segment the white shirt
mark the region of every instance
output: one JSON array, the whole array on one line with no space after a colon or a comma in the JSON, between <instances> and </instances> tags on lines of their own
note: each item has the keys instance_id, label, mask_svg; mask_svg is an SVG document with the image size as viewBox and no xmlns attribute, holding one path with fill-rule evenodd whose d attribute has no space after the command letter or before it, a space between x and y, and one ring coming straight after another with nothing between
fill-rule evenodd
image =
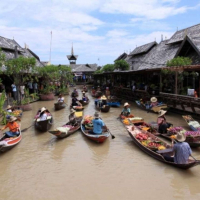
<instances>
[{"instance_id":1,"label":"white shirt","mask_svg":"<svg viewBox=\"0 0 200 200\"><path fill-rule=\"evenodd\" d=\"M58 102L64 102L64 97L60 97L62 98L58 98Z\"/></svg>"},{"instance_id":2,"label":"white shirt","mask_svg":"<svg viewBox=\"0 0 200 200\"><path fill-rule=\"evenodd\" d=\"M45 113L40 117L40 121L45 121L47 118L47 114Z\"/></svg>"},{"instance_id":3,"label":"white shirt","mask_svg":"<svg viewBox=\"0 0 200 200\"><path fill-rule=\"evenodd\" d=\"M136 88L135 85L133 85L132 90L133 91L135 91Z\"/></svg>"},{"instance_id":4,"label":"white shirt","mask_svg":"<svg viewBox=\"0 0 200 200\"><path fill-rule=\"evenodd\" d=\"M24 93L25 86L20 86L20 90L21 94L25 94Z\"/></svg>"}]
</instances>

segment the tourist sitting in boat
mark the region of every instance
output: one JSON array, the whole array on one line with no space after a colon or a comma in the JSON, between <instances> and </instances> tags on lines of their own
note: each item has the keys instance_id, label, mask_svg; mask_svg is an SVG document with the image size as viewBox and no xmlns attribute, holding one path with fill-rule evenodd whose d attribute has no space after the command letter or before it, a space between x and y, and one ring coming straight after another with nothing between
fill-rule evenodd
<instances>
[{"instance_id":1,"label":"tourist sitting in boat","mask_svg":"<svg viewBox=\"0 0 200 200\"><path fill-rule=\"evenodd\" d=\"M101 120L98 112L95 112L94 117L94 119L92 121L93 126L93 130L89 130L88 133L97 135L102 134L103 129L106 130L108 130L103 121L104 120Z\"/></svg>"},{"instance_id":2,"label":"tourist sitting in boat","mask_svg":"<svg viewBox=\"0 0 200 200\"><path fill-rule=\"evenodd\" d=\"M84 90L82 93L82 99L85 103L86 102L88 101L88 97L86 96Z\"/></svg>"},{"instance_id":3,"label":"tourist sitting in boat","mask_svg":"<svg viewBox=\"0 0 200 200\"><path fill-rule=\"evenodd\" d=\"M59 94L58 101L58 102L63 103L64 103L64 98L62 94Z\"/></svg>"},{"instance_id":4,"label":"tourist sitting in boat","mask_svg":"<svg viewBox=\"0 0 200 200\"><path fill-rule=\"evenodd\" d=\"M76 111L73 109L71 109L70 112L69 119L69 123L68 121L67 125L76 126L78 125L77 120L77 118L75 114Z\"/></svg>"},{"instance_id":5,"label":"tourist sitting in boat","mask_svg":"<svg viewBox=\"0 0 200 200\"><path fill-rule=\"evenodd\" d=\"M83 87L83 91L86 92L87 92L87 87L84 83Z\"/></svg>"},{"instance_id":6,"label":"tourist sitting in boat","mask_svg":"<svg viewBox=\"0 0 200 200\"><path fill-rule=\"evenodd\" d=\"M2 131L6 129L7 128L9 128L9 131L5 132L5 135L2 139L2 140L6 138L17 136L19 135L19 126L16 121L17 119L16 117L12 116L11 116L7 124L2 128L1 129Z\"/></svg>"},{"instance_id":7,"label":"tourist sitting in boat","mask_svg":"<svg viewBox=\"0 0 200 200\"><path fill-rule=\"evenodd\" d=\"M107 104L107 99L105 95L103 95L100 100L99 100L97 104L99 108L104 108Z\"/></svg>"},{"instance_id":8,"label":"tourist sitting in boat","mask_svg":"<svg viewBox=\"0 0 200 200\"><path fill-rule=\"evenodd\" d=\"M178 132L177 136L176 134L176 138L175 140L177 141L174 145L174 141L173 139L172 142L172 146L174 154L174 157L166 156L164 156L165 160L172 162L175 162L177 164L187 164L188 162L189 157L192 153L192 151L188 143L186 142L184 142L186 138L185 134L180 132Z\"/></svg>"},{"instance_id":9,"label":"tourist sitting in boat","mask_svg":"<svg viewBox=\"0 0 200 200\"><path fill-rule=\"evenodd\" d=\"M47 120L48 114L48 112L46 108L44 106L43 108L42 106L41 111L39 115L39 117L40 121L44 121Z\"/></svg>"},{"instance_id":10,"label":"tourist sitting in boat","mask_svg":"<svg viewBox=\"0 0 200 200\"><path fill-rule=\"evenodd\" d=\"M151 101L150 108L151 108L158 105L157 98L155 97L153 97L149 100Z\"/></svg>"},{"instance_id":11,"label":"tourist sitting in boat","mask_svg":"<svg viewBox=\"0 0 200 200\"><path fill-rule=\"evenodd\" d=\"M121 113L122 116L128 117L132 116L130 117L135 117L132 115L130 115L131 111L130 109L130 105L127 101L124 105L124 107Z\"/></svg>"},{"instance_id":12,"label":"tourist sitting in boat","mask_svg":"<svg viewBox=\"0 0 200 200\"><path fill-rule=\"evenodd\" d=\"M167 122L165 117L165 113L168 111L160 110L159 113L157 120L158 128L158 132L162 134L165 133L167 133L167 129L172 126L173 126L172 124Z\"/></svg>"},{"instance_id":13,"label":"tourist sitting in boat","mask_svg":"<svg viewBox=\"0 0 200 200\"><path fill-rule=\"evenodd\" d=\"M105 95L107 98L108 100L110 97L110 92L109 87L106 87Z\"/></svg>"}]
</instances>

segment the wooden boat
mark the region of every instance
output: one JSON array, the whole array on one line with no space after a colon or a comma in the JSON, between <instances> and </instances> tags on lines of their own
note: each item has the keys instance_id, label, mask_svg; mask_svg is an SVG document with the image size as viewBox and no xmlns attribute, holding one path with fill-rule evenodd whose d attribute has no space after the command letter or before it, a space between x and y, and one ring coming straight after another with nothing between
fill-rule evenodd
<instances>
[{"instance_id":1,"label":"wooden boat","mask_svg":"<svg viewBox=\"0 0 200 200\"><path fill-rule=\"evenodd\" d=\"M78 97L79 96L78 92L74 93L76 92L72 92L71 95L71 97Z\"/></svg>"},{"instance_id":2,"label":"wooden boat","mask_svg":"<svg viewBox=\"0 0 200 200\"><path fill-rule=\"evenodd\" d=\"M21 141L22 137L21 131L20 129L19 135L16 137L7 138L3 139L4 136L1 137L0 142L0 152L3 152L8 150L14 147L15 146Z\"/></svg>"},{"instance_id":3,"label":"wooden boat","mask_svg":"<svg viewBox=\"0 0 200 200\"><path fill-rule=\"evenodd\" d=\"M101 108L97 106L96 105L96 109L102 112L109 112L110 108L110 106L108 105L104 105L104 107L101 107Z\"/></svg>"},{"instance_id":4,"label":"wooden boat","mask_svg":"<svg viewBox=\"0 0 200 200\"><path fill-rule=\"evenodd\" d=\"M81 125L81 130L84 135L89 139L98 143L103 143L110 135L110 133L108 132L104 132L101 134L100 135L90 134L86 131L88 131L88 128L87 130L84 124L83 125L84 120L82 120Z\"/></svg>"},{"instance_id":5,"label":"wooden boat","mask_svg":"<svg viewBox=\"0 0 200 200\"><path fill-rule=\"evenodd\" d=\"M149 105L139 103L141 102L137 100L138 101L135 101L137 106L143 109L144 110L149 111L147 112L152 112L157 113L161 110L165 110L168 109L167 105L166 104L162 104L157 106L154 106L150 109L148 109Z\"/></svg>"},{"instance_id":6,"label":"wooden boat","mask_svg":"<svg viewBox=\"0 0 200 200\"><path fill-rule=\"evenodd\" d=\"M200 131L200 126L199 122L195 121L192 117L193 116L188 115L184 115L182 116L183 118L187 123L191 130L196 131Z\"/></svg>"},{"instance_id":7,"label":"wooden boat","mask_svg":"<svg viewBox=\"0 0 200 200\"><path fill-rule=\"evenodd\" d=\"M107 103L107 105L111 106L112 107L118 107L122 104L121 103L117 101L111 101L110 99Z\"/></svg>"},{"instance_id":8,"label":"wooden boat","mask_svg":"<svg viewBox=\"0 0 200 200\"><path fill-rule=\"evenodd\" d=\"M129 134L133 140L134 144L135 144L143 151L147 154L156 159L166 164L167 164L183 169L188 169L195 166L200 164L200 160L197 160L189 159L189 162L186 164L177 164L173 162L166 161L163 156L164 155L168 154L168 156L171 151L172 153L172 149L170 149L169 145L152 134L148 132L146 132L151 139L162 142L162 144L167 148L164 150L156 151L147 147L143 145L142 144L139 139L136 139L136 134L142 132L136 126L132 125L133 126L127 126L127 129ZM132 127L134 127L134 130L132 130Z\"/></svg>"},{"instance_id":9,"label":"wooden boat","mask_svg":"<svg viewBox=\"0 0 200 200\"><path fill-rule=\"evenodd\" d=\"M58 102L54 103L54 106L55 110L59 110L65 108L66 104L62 102Z\"/></svg>"},{"instance_id":10,"label":"wooden boat","mask_svg":"<svg viewBox=\"0 0 200 200\"><path fill-rule=\"evenodd\" d=\"M63 131L63 132L59 130L49 131L48 132L54 135L58 138L61 139L69 136L76 132L79 128L80 130L81 123L79 122L77 126L73 126L67 131ZM65 127L68 123L66 124L65 124L61 127Z\"/></svg>"},{"instance_id":11,"label":"wooden boat","mask_svg":"<svg viewBox=\"0 0 200 200\"><path fill-rule=\"evenodd\" d=\"M77 111L81 111L85 109L84 108L83 106L72 106L72 103L70 106L70 110L72 108Z\"/></svg>"},{"instance_id":12,"label":"wooden boat","mask_svg":"<svg viewBox=\"0 0 200 200\"><path fill-rule=\"evenodd\" d=\"M84 106L89 104L90 100L88 99L87 101L79 100L80 103Z\"/></svg>"},{"instance_id":13,"label":"wooden boat","mask_svg":"<svg viewBox=\"0 0 200 200\"><path fill-rule=\"evenodd\" d=\"M35 125L34 123L35 128L43 132L44 132L48 131L51 127L53 123L53 118L51 114L47 117L47 119L43 121L42 120L41 122L39 118L35 118Z\"/></svg>"}]
</instances>

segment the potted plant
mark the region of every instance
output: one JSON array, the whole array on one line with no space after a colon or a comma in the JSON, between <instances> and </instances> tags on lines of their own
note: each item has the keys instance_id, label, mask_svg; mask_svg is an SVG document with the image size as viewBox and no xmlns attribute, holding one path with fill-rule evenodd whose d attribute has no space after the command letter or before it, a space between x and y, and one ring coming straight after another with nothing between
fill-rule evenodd
<instances>
[{"instance_id":1,"label":"potted plant","mask_svg":"<svg viewBox=\"0 0 200 200\"><path fill-rule=\"evenodd\" d=\"M44 101L48 101L56 99L55 98L55 96L53 92L55 88L55 86L51 85L46 86L44 89L43 88L40 92L40 99Z\"/></svg>"}]
</instances>

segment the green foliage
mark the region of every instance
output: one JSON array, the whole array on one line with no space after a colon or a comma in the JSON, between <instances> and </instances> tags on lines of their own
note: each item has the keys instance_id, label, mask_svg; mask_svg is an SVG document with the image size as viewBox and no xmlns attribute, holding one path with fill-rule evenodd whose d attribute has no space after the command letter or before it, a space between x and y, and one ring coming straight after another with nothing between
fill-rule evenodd
<instances>
[{"instance_id":1,"label":"green foliage","mask_svg":"<svg viewBox=\"0 0 200 200\"><path fill-rule=\"evenodd\" d=\"M95 74L99 74L103 72L102 70L97 70L93 73Z\"/></svg>"},{"instance_id":2,"label":"green foliage","mask_svg":"<svg viewBox=\"0 0 200 200\"><path fill-rule=\"evenodd\" d=\"M45 89L41 90L42 95L43 94L47 94L51 93L55 90L55 86L53 85L48 85L50 84L46 85L47 86L43 88Z\"/></svg>"},{"instance_id":3,"label":"green foliage","mask_svg":"<svg viewBox=\"0 0 200 200\"><path fill-rule=\"evenodd\" d=\"M0 47L0 66L1 68L3 64L4 66L6 59L5 55L2 51Z\"/></svg>"},{"instance_id":4,"label":"green foliage","mask_svg":"<svg viewBox=\"0 0 200 200\"><path fill-rule=\"evenodd\" d=\"M30 98L29 97L25 97L25 98L21 100L21 105L25 105L30 103Z\"/></svg>"},{"instance_id":5,"label":"green foliage","mask_svg":"<svg viewBox=\"0 0 200 200\"><path fill-rule=\"evenodd\" d=\"M114 64L108 64L104 66L101 70L101 71L106 72L110 72L114 71L115 67Z\"/></svg>"},{"instance_id":6,"label":"green foliage","mask_svg":"<svg viewBox=\"0 0 200 200\"><path fill-rule=\"evenodd\" d=\"M59 88L58 92L60 93L58 94L64 94L62 95L67 94L69 93L69 92L68 88L64 86L60 87L62 88Z\"/></svg>"},{"instance_id":7,"label":"green foliage","mask_svg":"<svg viewBox=\"0 0 200 200\"><path fill-rule=\"evenodd\" d=\"M124 60L120 60L116 61L114 65L115 67L115 69L126 70L130 69L129 68L129 64Z\"/></svg>"},{"instance_id":8,"label":"green foliage","mask_svg":"<svg viewBox=\"0 0 200 200\"><path fill-rule=\"evenodd\" d=\"M6 95L5 91L3 91L0 97L0 113L2 113L4 104L6 99Z\"/></svg>"},{"instance_id":9,"label":"green foliage","mask_svg":"<svg viewBox=\"0 0 200 200\"><path fill-rule=\"evenodd\" d=\"M168 67L173 66L182 66L191 65L192 64L192 60L190 58L186 57L175 57L177 58L173 58L172 60L167 61L167 65Z\"/></svg>"}]
</instances>

